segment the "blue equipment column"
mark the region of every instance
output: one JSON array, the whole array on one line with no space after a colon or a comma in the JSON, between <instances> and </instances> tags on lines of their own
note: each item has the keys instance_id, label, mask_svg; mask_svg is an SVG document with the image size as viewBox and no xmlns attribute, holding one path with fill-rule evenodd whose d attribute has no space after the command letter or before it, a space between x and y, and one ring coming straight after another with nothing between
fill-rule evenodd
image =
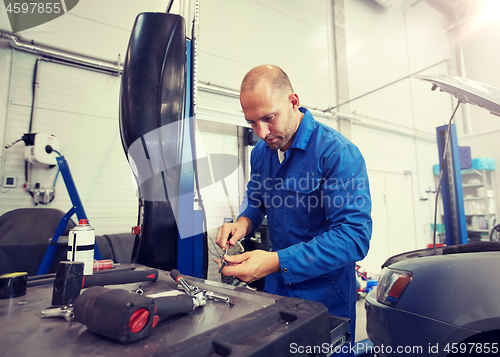
<instances>
[{"instance_id":1,"label":"blue equipment column","mask_svg":"<svg viewBox=\"0 0 500 357\"><path fill-rule=\"evenodd\" d=\"M466 226L466 219L464 210L464 206L458 144L455 125L451 123L450 141L448 145L448 152L446 162L443 163L444 150L447 137L448 126L446 125L436 128L440 165L443 171L442 187L442 191L444 214L444 221L446 233L446 245L453 245L464 244L468 242L468 238Z\"/></svg>"},{"instance_id":2,"label":"blue equipment column","mask_svg":"<svg viewBox=\"0 0 500 357\"><path fill-rule=\"evenodd\" d=\"M195 161L194 152L191 146L196 145L194 136L195 130L194 124L195 124L192 95L193 91L192 84L192 42L187 39L186 44L187 59L186 64L186 89L184 129L183 136L182 159L179 192L179 213L177 223L180 228L177 246L177 269L187 275L194 276L200 278L205 278L204 273L203 223L201 211L194 209L194 189Z\"/></svg>"}]
</instances>

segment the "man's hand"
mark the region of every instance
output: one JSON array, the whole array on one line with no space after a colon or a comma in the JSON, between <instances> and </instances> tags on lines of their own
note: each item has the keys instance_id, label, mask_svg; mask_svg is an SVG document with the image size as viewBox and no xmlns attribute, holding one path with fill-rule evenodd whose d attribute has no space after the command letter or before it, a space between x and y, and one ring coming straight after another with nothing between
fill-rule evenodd
<instances>
[{"instance_id":1,"label":"man's hand","mask_svg":"<svg viewBox=\"0 0 500 357\"><path fill-rule=\"evenodd\" d=\"M220 227L219 227L216 238L216 244L224 251L225 251L228 240L229 235L232 234L232 237L229 243L231 247L235 245L240 240L252 231L252 223L248 218L241 216L236 223L227 223Z\"/></svg>"},{"instance_id":2,"label":"man's hand","mask_svg":"<svg viewBox=\"0 0 500 357\"><path fill-rule=\"evenodd\" d=\"M280 269L279 257L277 252L270 252L262 250L255 250L248 252L232 256L227 255L223 258L229 263L223 268L222 273L229 276L234 276L243 281L248 283L262 278L272 273L279 271ZM222 262L222 258L214 258L213 260L217 263L220 269Z\"/></svg>"}]
</instances>

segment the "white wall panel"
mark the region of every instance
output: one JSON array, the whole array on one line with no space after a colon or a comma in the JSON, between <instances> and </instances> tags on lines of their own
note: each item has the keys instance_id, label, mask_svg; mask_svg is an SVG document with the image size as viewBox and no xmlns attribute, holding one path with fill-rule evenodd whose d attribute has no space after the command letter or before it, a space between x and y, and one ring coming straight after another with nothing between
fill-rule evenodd
<instances>
[{"instance_id":1,"label":"white wall panel","mask_svg":"<svg viewBox=\"0 0 500 357\"><path fill-rule=\"evenodd\" d=\"M412 139L407 137L389 133L379 130L375 130L357 125L353 125L352 136L352 140L360 149L367 163L367 169L372 170L402 173L405 171L415 171L415 147Z\"/></svg>"},{"instance_id":2,"label":"white wall panel","mask_svg":"<svg viewBox=\"0 0 500 357\"><path fill-rule=\"evenodd\" d=\"M370 95L355 101L350 105L350 109L353 114L362 116L374 117L398 125L412 128L413 124L411 98L408 81L407 80L395 84Z\"/></svg>"},{"instance_id":3,"label":"white wall panel","mask_svg":"<svg viewBox=\"0 0 500 357\"><path fill-rule=\"evenodd\" d=\"M116 119L118 116L119 100L120 77L75 69L71 67L48 63L41 62L39 66L39 74L40 90L37 94L37 108L56 108L60 112L85 114L91 116ZM57 71L57 75L53 74Z\"/></svg>"},{"instance_id":4,"label":"white wall panel","mask_svg":"<svg viewBox=\"0 0 500 357\"><path fill-rule=\"evenodd\" d=\"M445 31L450 25L447 19L442 15L433 9L425 2L421 1L411 6L405 11L409 72L412 73L432 65L441 60L450 58L452 55L452 42L449 33ZM441 73L448 74L446 71Z\"/></svg>"},{"instance_id":5,"label":"white wall panel","mask_svg":"<svg viewBox=\"0 0 500 357\"><path fill-rule=\"evenodd\" d=\"M80 0L78 4L68 13L47 23L19 32L25 39L33 39L37 42L57 47L70 51L111 61L116 61L119 53L124 59L131 30L137 15L142 12L165 12L168 0L131 1L109 0L105 1L93 0ZM9 19L5 16L0 18L0 28L11 32ZM5 14L3 2L0 6L1 14Z\"/></svg>"},{"instance_id":6,"label":"white wall panel","mask_svg":"<svg viewBox=\"0 0 500 357\"><path fill-rule=\"evenodd\" d=\"M201 120L238 126L249 126L246 122L240 105L239 98L198 90L198 95L197 99L198 103L197 108L197 119Z\"/></svg>"},{"instance_id":7,"label":"white wall panel","mask_svg":"<svg viewBox=\"0 0 500 357\"><path fill-rule=\"evenodd\" d=\"M430 224L432 220L432 204L433 194L425 191L434 190L435 183L431 168L437 161L437 146L435 142L435 128L447 122L451 113L450 95L431 91L428 83L404 77L431 66L425 73L448 73L448 61L451 55L449 35L443 29L448 25L443 16L423 2L406 1L399 7L386 9L371 1L346 1L346 28L349 75L349 90L352 101L339 111L355 116L352 127L352 140L361 150L365 158L369 172L383 178L385 190L385 202L380 199L380 192L374 192L374 227L381 223L384 229L374 229L370 254L367 259L369 266L378 259L380 264L391 255L408 250L426 247L430 240ZM379 215L379 211L386 212L386 222ZM388 237L379 237L384 233Z\"/></svg>"},{"instance_id":8,"label":"white wall panel","mask_svg":"<svg viewBox=\"0 0 500 357\"><path fill-rule=\"evenodd\" d=\"M403 174L389 173L385 172L387 216L389 244L389 255L392 256L400 253L417 249L416 238L415 223L414 216L415 218L414 201L415 197L413 193L412 180L412 176Z\"/></svg>"},{"instance_id":9,"label":"white wall panel","mask_svg":"<svg viewBox=\"0 0 500 357\"><path fill-rule=\"evenodd\" d=\"M263 6L273 10L277 13L283 14L295 20L317 28L322 31L326 31L325 15L326 7L326 3L321 0L308 1L298 0L275 0L271 1L261 0L253 0Z\"/></svg>"},{"instance_id":10,"label":"white wall panel","mask_svg":"<svg viewBox=\"0 0 500 357\"><path fill-rule=\"evenodd\" d=\"M411 137L365 127L355 123L352 128L352 140L360 149L366 161L369 174L373 201L372 216L374 223L374 227L369 256L360 264L367 269L377 269L389 256L410 250L425 248L431 241L430 223L432 223L434 194L426 192L435 190L435 181L432 171L432 167L437 161L437 146L435 142ZM393 129L402 129L393 125ZM384 211L384 215L379 214Z\"/></svg>"},{"instance_id":11,"label":"white wall panel","mask_svg":"<svg viewBox=\"0 0 500 357\"><path fill-rule=\"evenodd\" d=\"M262 64L274 64L283 68L290 78L303 103L316 107L325 109L331 104L332 92L330 84L328 37L326 25L327 18L325 1L308 2L292 1L265 2L245 1L214 0L205 2L200 5L199 70L199 80L228 88L238 89L243 77L252 67ZM307 6L307 11L300 11Z\"/></svg>"},{"instance_id":12,"label":"white wall panel","mask_svg":"<svg viewBox=\"0 0 500 357\"><path fill-rule=\"evenodd\" d=\"M128 232L137 219L137 199L134 192L127 161L122 148L118 124L118 98L120 78L108 75L50 63L40 62L39 67L37 98L33 131L55 135L61 142L60 152L66 158L87 214L97 234ZM36 56L16 51L15 65L13 74L12 99L6 142L14 141L28 132L31 110L33 70ZM24 143L19 143L6 151L6 161L3 174L18 176L18 188L3 190L0 195L0 214L16 208L34 206L31 196L22 188L24 181ZM46 206L68 211L72 206L62 178L58 177L57 190L55 201ZM56 169L48 170L45 165L33 170L32 186L38 181L43 188L49 188L55 177Z\"/></svg>"},{"instance_id":13,"label":"white wall panel","mask_svg":"<svg viewBox=\"0 0 500 357\"><path fill-rule=\"evenodd\" d=\"M224 218L232 218L232 214L238 216L240 203L239 201L238 180L238 171L235 167L235 171L228 176L224 180L229 196L228 196L232 207L232 213L223 187L221 182L217 182L210 186L201 189L201 192L205 206L209 231L212 231L224 223ZM211 123L209 122L198 122L199 131L196 139L197 149L197 157L202 158L208 155L215 154L226 154L238 156L238 146L236 128L235 126ZM212 236L214 233L208 233ZM212 170L217 168L212 167Z\"/></svg>"},{"instance_id":14,"label":"white wall panel","mask_svg":"<svg viewBox=\"0 0 500 357\"><path fill-rule=\"evenodd\" d=\"M346 33L349 75L349 91L352 98L356 97L387 84L408 74L407 69L407 60L405 36L405 30L401 8L383 9L372 2L357 0L345 1L346 11Z\"/></svg>"},{"instance_id":15,"label":"white wall panel","mask_svg":"<svg viewBox=\"0 0 500 357\"><path fill-rule=\"evenodd\" d=\"M498 12L489 14L490 18L480 17L472 21L462 28L459 31L464 51L465 65L465 71L467 78L498 88L500 88L500 74L498 70L498 64L500 61L500 51L495 43L500 36L500 21L498 16ZM500 128L500 118L492 115L487 111L476 106L470 106L472 129L472 133L486 132Z\"/></svg>"},{"instance_id":16,"label":"white wall panel","mask_svg":"<svg viewBox=\"0 0 500 357\"><path fill-rule=\"evenodd\" d=\"M417 169L413 176L414 177L416 218L415 227L417 234L417 247L424 247L432 242L432 233L430 223L432 223L434 218L435 195L436 187L436 178L433 172L433 166L439 162L437 143L432 142L416 141L416 147Z\"/></svg>"},{"instance_id":17,"label":"white wall panel","mask_svg":"<svg viewBox=\"0 0 500 357\"><path fill-rule=\"evenodd\" d=\"M430 132L435 136L435 128L443 125L447 125L454 108L456 105L456 99L449 94L437 91L431 91L432 83L415 79L411 79L410 82L412 94L412 104L414 127L415 129ZM461 121L458 121L460 115L456 115L454 123L458 126L457 127L461 126Z\"/></svg>"},{"instance_id":18,"label":"white wall panel","mask_svg":"<svg viewBox=\"0 0 500 357\"><path fill-rule=\"evenodd\" d=\"M385 174L382 172L368 170L368 174L370 186L370 190L372 201L372 214L373 228L369 251L367 255L362 261L358 263L364 270L373 274L378 274L383 263L389 256L389 238L387 216Z\"/></svg>"},{"instance_id":19,"label":"white wall panel","mask_svg":"<svg viewBox=\"0 0 500 357\"><path fill-rule=\"evenodd\" d=\"M424 1L408 8L405 12L405 17L407 26L408 50L408 60L409 72L413 73L428 68L428 69L418 74L452 74L456 67L454 66L453 37L446 30L450 25L449 21L436 11L432 11ZM415 127L424 130L432 129L437 126L447 124L452 111L452 105L457 103L451 100L451 95L437 92L432 92L430 83L412 79L411 84L413 99L413 109L415 117ZM455 119L459 133L462 128L461 113L458 112Z\"/></svg>"},{"instance_id":20,"label":"white wall panel","mask_svg":"<svg viewBox=\"0 0 500 357\"><path fill-rule=\"evenodd\" d=\"M417 243L416 237L414 216L415 216L414 204L414 199L412 187L412 176L408 174L385 172L374 170L368 170L372 200L372 206L373 232L370 244L370 249L365 259L358 263L364 269L374 274L380 273L380 268L387 258L400 253L413 250L420 248Z\"/></svg>"}]
</instances>

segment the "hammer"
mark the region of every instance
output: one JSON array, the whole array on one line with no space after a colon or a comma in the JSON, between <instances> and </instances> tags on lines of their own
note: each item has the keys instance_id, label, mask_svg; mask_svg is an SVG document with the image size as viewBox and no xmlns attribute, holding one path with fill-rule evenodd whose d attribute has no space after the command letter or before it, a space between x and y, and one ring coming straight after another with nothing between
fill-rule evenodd
<instances>
[{"instance_id":1,"label":"hammer","mask_svg":"<svg viewBox=\"0 0 500 357\"><path fill-rule=\"evenodd\" d=\"M87 288L93 286L97 286L123 284L148 281L155 281L159 278L159 273L157 269L141 269L112 272L109 271L92 275L83 275L84 262L62 261L59 264L54 283L52 301L52 306L68 305L74 303L75 299L80 295L81 289Z\"/></svg>"}]
</instances>

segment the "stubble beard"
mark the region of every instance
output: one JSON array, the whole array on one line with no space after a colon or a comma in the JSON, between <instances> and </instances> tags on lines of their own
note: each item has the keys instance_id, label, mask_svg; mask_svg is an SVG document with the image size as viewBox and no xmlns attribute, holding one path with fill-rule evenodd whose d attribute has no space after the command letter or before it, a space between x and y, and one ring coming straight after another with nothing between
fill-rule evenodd
<instances>
[{"instance_id":1,"label":"stubble beard","mask_svg":"<svg viewBox=\"0 0 500 357\"><path fill-rule=\"evenodd\" d=\"M294 126L297 125L293 123L294 119L293 115L293 111L289 108L288 119L288 126L284 128L284 132L280 135L275 135L274 137L278 139L276 142L270 144L266 139L266 142L271 149L276 150L282 149L283 147L287 145L290 140L291 140L295 133L297 128Z\"/></svg>"}]
</instances>

